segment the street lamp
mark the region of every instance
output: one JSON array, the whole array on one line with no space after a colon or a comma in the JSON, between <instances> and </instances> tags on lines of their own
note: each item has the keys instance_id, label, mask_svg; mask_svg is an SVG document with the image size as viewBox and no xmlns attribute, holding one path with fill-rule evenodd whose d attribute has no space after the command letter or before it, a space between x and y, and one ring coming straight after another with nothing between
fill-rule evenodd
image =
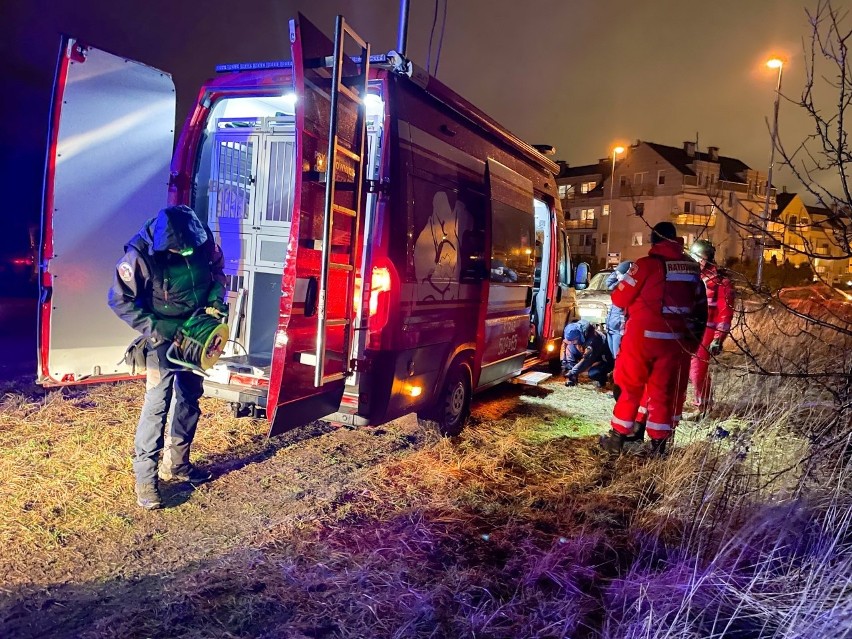
<instances>
[{"instance_id":1,"label":"street lamp","mask_svg":"<svg viewBox=\"0 0 852 639\"><path fill-rule=\"evenodd\" d=\"M764 261L765 241L769 219L770 211L770 200L772 176L774 165L775 150L777 145L778 121L780 94L784 61L779 58L772 58L765 63L768 68L778 70L776 90L775 92L773 124L771 136L772 143L767 180L764 213L762 223L762 229L756 279L756 287L759 289L762 283Z\"/></svg>"},{"instance_id":2,"label":"street lamp","mask_svg":"<svg viewBox=\"0 0 852 639\"><path fill-rule=\"evenodd\" d=\"M608 218L608 227L606 247L606 252L604 266L605 268L609 266L609 257L611 241L611 233L612 219L614 211L613 203L614 191L614 173L616 158L616 156L624 153L625 148L621 146L615 146L612 151L611 181L610 190L610 208Z\"/></svg>"}]
</instances>

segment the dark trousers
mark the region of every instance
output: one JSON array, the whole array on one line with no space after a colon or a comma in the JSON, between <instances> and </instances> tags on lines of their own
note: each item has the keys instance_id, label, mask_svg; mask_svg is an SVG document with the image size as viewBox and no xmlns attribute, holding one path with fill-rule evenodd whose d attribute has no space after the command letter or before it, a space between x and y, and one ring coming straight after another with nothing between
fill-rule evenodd
<instances>
[{"instance_id":1,"label":"dark trousers","mask_svg":"<svg viewBox=\"0 0 852 639\"><path fill-rule=\"evenodd\" d=\"M169 342L149 350L146 359L147 373L145 398L135 437L135 456L133 465L137 483L151 483L156 479L159 455L163 451L163 465L172 472L185 470L189 463L190 447L194 437L200 413L199 400L203 393L203 381L201 377L188 371L172 371L166 357Z\"/></svg>"},{"instance_id":2,"label":"dark trousers","mask_svg":"<svg viewBox=\"0 0 852 639\"><path fill-rule=\"evenodd\" d=\"M608 362L601 360L593 365L586 371L590 379L593 381L601 383L606 383L609 375L613 370L613 366Z\"/></svg>"},{"instance_id":3,"label":"dark trousers","mask_svg":"<svg viewBox=\"0 0 852 639\"><path fill-rule=\"evenodd\" d=\"M585 371L590 379L593 381L604 383L607 381L608 376L613 370L613 366L611 362L602 358L596 362L589 368ZM563 368L570 371L580 360L569 357L561 363Z\"/></svg>"}]
</instances>

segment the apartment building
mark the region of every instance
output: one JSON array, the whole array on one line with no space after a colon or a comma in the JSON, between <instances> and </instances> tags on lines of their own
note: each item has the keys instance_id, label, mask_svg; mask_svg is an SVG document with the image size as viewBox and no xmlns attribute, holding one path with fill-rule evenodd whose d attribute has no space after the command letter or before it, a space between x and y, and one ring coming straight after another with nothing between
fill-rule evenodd
<instances>
[{"instance_id":1,"label":"apartment building","mask_svg":"<svg viewBox=\"0 0 852 639\"><path fill-rule=\"evenodd\" d=\"M776 246L766 252L765 259L776 258L779 262L788 261L794 265L809 263L818 278L831 285L844 285L852 279L852 262L849 258L847 235L850 231L845 225L839 224L836 213L828 209L806 205L799 195L785 191L777 195L777 206L772 215L774 234L778 241Z\"/></svg>"},{"instance_id":2,"label":"apartment building","mask_svg":"<svg viewBox=\"0 0 852 639\"><path fill-rule=\"evenodd\" d=\"M574 255L593 263L594 269L626 259L634 260L648 253L650 227L663 220L673 221L688 247L697 238L708 238L717 246L717 259L721 264L731 259L755 259L759 250L766 196L766 174L752 169L739 159L720 155L718 147L709 147L702 153L694 142L685 142L679 147L638 140L613 162L611 158L600 159L596 164L574 167L562 162L557 182L568 229L569 240ZM777 222L769 221L765 244L769 250L775 247L772 232L782 229ZM775 209L775 194L773 189L770 193L770 208Z\"/></svg>"}]
</instances>

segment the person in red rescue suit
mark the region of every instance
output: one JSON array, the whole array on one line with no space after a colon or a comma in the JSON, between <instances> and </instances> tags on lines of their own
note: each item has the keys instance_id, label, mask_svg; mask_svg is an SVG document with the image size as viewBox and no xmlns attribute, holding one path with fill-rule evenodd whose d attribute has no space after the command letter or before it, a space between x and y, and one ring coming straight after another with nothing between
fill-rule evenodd
<instances>
[{"instance_id":1,"label":"person in red rescue suit","mask_svg":"<svg viewBox=\"0 0 852 639\"><path fill-rule=\"evenodd\" d=\"M704 331L707 318L707 301L698 263L684 253L672 222L660 222L652 228L650 254L637 260L612 293L612 302L625 310L628 318L619 356L616 360L614 379L621 391L613 411L610 433L601 437L600 446L611 452L620 452L625 442L637 438L636 416L640 405L647 399L646 433L650 436L653 453L664 454L666 441L672 432L680 394L688 374L690 361Z\"/></svg>"},{"instance_id":2,"label":"person in red rescue suit","mask_svg":"<svg viewBox=\"0 0 852 639\"><path fill-rule=\"evenodd\" d=\"M700 239L694 243L690 249L690 254L699 262L707 296L708 316L706 327L699 349L692 358L689 377L694 389L694 404L696 411L685 417L693 418L702 416L709 408L712 401L712 382L709 370L710 358L722 352L724 341L730 332L734 311L735 297L734 288L731 280L723 269L719 269L715 262L715 248L709 240Z\"/></svg>"}]
</instances>

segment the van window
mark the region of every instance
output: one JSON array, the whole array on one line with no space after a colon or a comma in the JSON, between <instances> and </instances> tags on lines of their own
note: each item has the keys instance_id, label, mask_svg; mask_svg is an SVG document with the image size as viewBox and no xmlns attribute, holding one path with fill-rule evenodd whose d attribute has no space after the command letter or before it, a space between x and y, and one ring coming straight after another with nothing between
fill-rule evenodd
<instances>
[{"instance_id":1,"label":"van window","mask_svg":"<svg viewBox=\"0 0 852 639\"><path fill-rule=\"evenodd\" d=\"M534 238L533 215L528 211L522 211L497 200L492 200L492 238L491 281L496 282L531 285L533 280L533 264Z\"/></svg>"},{"instance_id":2,"label":"van window","mask_svg":"<svg viewBox=\"0 0 852 639\"><path fill-rule=\"evenodd\" d=\"M557 257L558 265L557 269L558 285L570 286L570 266L568 258L567 243L567 238L564 230L560 230L557 245Z\"/></svg>"}]
</instances>

